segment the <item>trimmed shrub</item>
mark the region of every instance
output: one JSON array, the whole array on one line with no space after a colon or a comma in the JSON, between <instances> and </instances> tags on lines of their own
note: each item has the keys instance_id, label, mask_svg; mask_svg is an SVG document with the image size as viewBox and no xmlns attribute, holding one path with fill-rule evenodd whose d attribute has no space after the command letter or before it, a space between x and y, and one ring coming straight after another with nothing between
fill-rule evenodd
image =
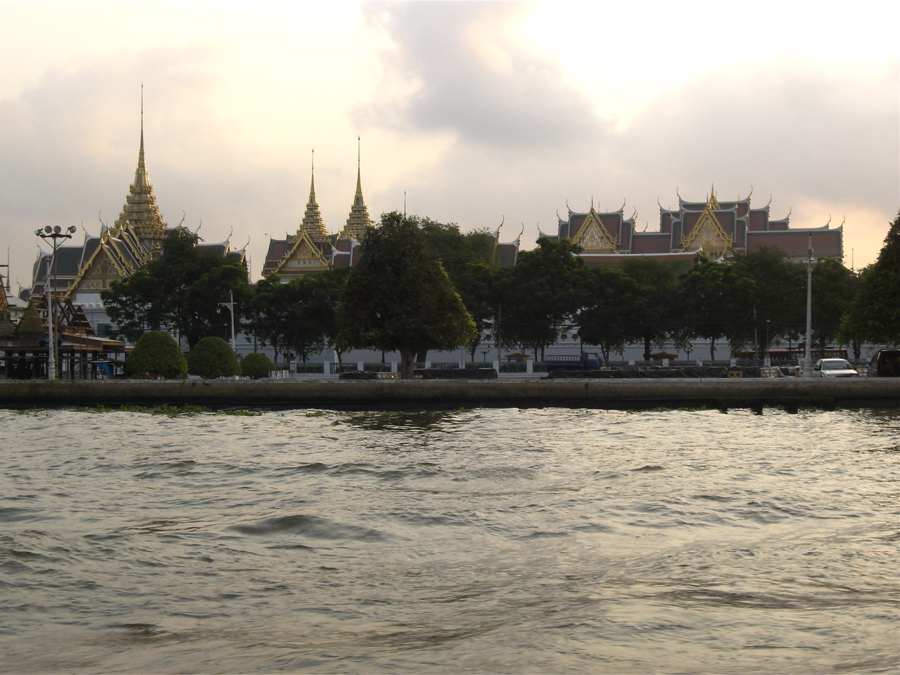
<instances>
[{"instance_id":1,"label":"trimmed shrub","mask_svg":"<svg viewBox=\"0 0 900 675\"><path fill-rule=\"evenodd\" d=\"M241 368L242 374L250 377L254 379L259 379L268 377L270 373L276 370L276 366L265 354L259 353L250 353L244 357L240 364Z\"/></svg>"},{"instance_id":2,"label":"trimmed shrub","mask_svg":"<svg viewBox=\"0 0 900 675\"><path fill-rule=\"evenodd\" d=\"M188 370L186 360L174 338L164 331L151 331L140 337L136 343L131 353L127 356L124 369L127 376L140 376L144 374L148 374L154 377L169 378L183 378Z\"/></svg>"},{"instance_id":3,"label":"trimmed shrub","mask_svg":"<svg viewBox=\"0 0 900 675\"><path fill-rule=\"evenodd\" d=\"M224 339L217 337L205 337L195 344L187 358L188 373L208 379L212 379L220 377L229 377L241 374L241 367L235 353Z\"/></svg>"}]
</instances>

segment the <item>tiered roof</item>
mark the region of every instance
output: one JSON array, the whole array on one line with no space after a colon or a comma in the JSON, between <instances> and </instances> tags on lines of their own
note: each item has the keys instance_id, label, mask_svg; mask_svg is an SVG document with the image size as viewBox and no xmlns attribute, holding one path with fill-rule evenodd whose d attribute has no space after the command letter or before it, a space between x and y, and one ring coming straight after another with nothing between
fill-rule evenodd
<instances>
[{"instance_id":1,"label":"tiered roof","mask_svg":"<svg viewBox=\"0 0 900 675\"><path fill-rule=\"evenodd\" d=\"M358 151L358 170L356 191L350 213L344 228L338 235L328 235L316 199L314 183L314 163L312 169L309 198L303 220L295 233L286 235L284 239L271 239L262 272L263 278L275 273L285 281L306 273L319 271L333 267L349 267L356 263L360 249L360 244L369 228L373 226L366 207L361 187L361 163Z\"/></svg>"},{"instance_id":2,"label":"tiered roof","mask_svg":"<svg viewBox=\"0 0 900 675\"><path fill-rule=\"evenodd\" d=\"M362 242L366 232L373 224L369 216L363 197L361 186L361 174L359 150L358 151L358 173L356 190L352 207L345 226L338 238L353 239L358 242Z\"/></svg>"},{"instance_id":3,"label":"tiered roof","mask_svg":"<svg viewBox=\"0 0 900 675\"><path fill-rule=\"evenodd\" d=\"M317 241L326 240L329 236L327 231L316 200L314 181L314 150L313 153L313 161L311 169L311 174L310 193L303 219L297 233L306 233L312 240Z\"/></svg>"},{"instance_id":4,"label":"tiered roof","mask_svg":"<svg viewBox=\"0 0 900 675\"><path fill-rule=\"evenodd\" d=\"M99 302L99 292L108 288L113 281L130 275L160 255L170 230L161 217L147 169L145 157L142 101L139 152L135 175L120 216L111 228L101 222L101 234L97 236L85 233L84 243L79 246L59 246L54 263L52 253L41 253L34 267L31 297L40 296L53 284L53 292L72 299L80 293L93 294L92 302ZM232 252L230 238L226 242L198 245L222 255Z\"/></svg>"},{"instance_id":5,"label":"tiered roof","mask_svg":"<svg viewBox=\"0 0 900 675\"><path fill-rule=\"evenodd\" d=\"M494 252L494 259L495 263L501 266L508 267L514 266L516 262L521 243L521 237L524 230L524 224L517 238L510 242L500 242L500 231L506 219L503 219L494 234L495 247Z\"/></svg>"},{"instance_id":6,"label":"tiered roof","mask_svg":"<svg viewBox=\"0 0 900 675\"><path fill-rule=\"evenodd\" d=\"M635 232L634 217L625 220L622 209L616 212L597 212L592 205L588 212L578 213L569 210L567 220L559 219L559 238L567 238L583 247L583 257L587 263L619 262L625 259L622 254L657 258L662 260L689 259L699 252L713 259L722 259L737 253L755 251L768 246L780 248L790 258L803 258L807 255L808 243L811 236L816 256L843 258L843 226L834 229L828 224L819 228L790 228L789 217L771 220L768 207L752 208L749 195L731 202L720 202L713 189L705 201L691 202L683 200L680 195L678 209L660 208L660 228L654 232Z\"/></svg>"},{"instance_id":7,"label":"tiered roof","mask_svg":"<svg viewBox=\"0 0 900 675\"><path fill-rule=\"evenodd\" d=\"M160 214L149 178L145 162L143 119L143 102L141 108L141 126L139 156L134 181L130 186L122 212L115 223L115 229L118 233L130 226L145 248L154 256L159 255L167 234L167 226Z\"/></svg>"}]
</instances>

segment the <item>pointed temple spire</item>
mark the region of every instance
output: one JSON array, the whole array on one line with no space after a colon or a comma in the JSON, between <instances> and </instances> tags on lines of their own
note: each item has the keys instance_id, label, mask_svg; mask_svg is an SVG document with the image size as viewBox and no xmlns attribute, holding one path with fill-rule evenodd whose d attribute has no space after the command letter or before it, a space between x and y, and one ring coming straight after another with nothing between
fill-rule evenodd
<instances>
[{"instance_id":1,"label":"pointed temple spire","mask_svg":"<svg viewBox=\"0 0 900 675\"><path fill-rule=\"evenodd\" d=\"M9 322L11 318L11 314L3 281L2 275L0 275L0 322Z\"/></svg>"},{"instance_id":2,"label":"pointed temple spire","mask_svg":"<svg viewBox=\"0 0 900 675\"><path fill-rule=\"evenodd\" d=\"M314 183L314 148L312 154L311 177L310 193L303 220L298 230L298 234L305 233L309 235L313 240L323 240L328 237L328 233L325 227L316 199Z\"/></svg>"},{"instance_id":3,"label":"pointed temple spire","mask_svg":"<svg viewBox=\"0 0 900 675\"><path fill-rule=\"evenodd\" d=\"M140 141L138 165L135 174L134 185L138 187L143 188L150 185L145 163L144 146L143 108L143 83L141 89L140 125Z\"/></svg>"},{"instance_id":4,"label":"pointed temple spire","mask_svg":"<svg viewBox=\"0 0 900 675\"><path fill-rule=\"evenodd\" d=\"M350 213L343 231L340 236L342 238L351 238L361 241L368 228L372 226L372 222L368 214L364 200L361 187L361 150L360 139L358 136L358 171L356 191Z\"/></svg>"},{"instance_id":5,"label":"pointed temple spire","mask_svg":"<svg viewBox=\"0 0 900 675\"><path fill-rule=\"evenodd\" d=\"M115 224L116 233L128 228L132 228L149 252L154 256L160 252L166 236L166 225L160 214L149 178L145 162L143 118L143 84L141 94L141 111L139 156L134 181L130 186L125 205Z\"/></svg>"}]
</instances>

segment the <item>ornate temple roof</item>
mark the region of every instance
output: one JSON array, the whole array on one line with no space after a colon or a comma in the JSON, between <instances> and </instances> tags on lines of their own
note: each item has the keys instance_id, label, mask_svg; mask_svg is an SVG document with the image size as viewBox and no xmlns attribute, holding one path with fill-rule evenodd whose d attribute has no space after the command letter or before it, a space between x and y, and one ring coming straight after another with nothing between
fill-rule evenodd
<instances>
[{"instance_id":1,"label":"ornate temple roof","mask_svg":"<svg viewBox=\"0 0 900 675\"><path fill-rule=\"evenodd\" d=\"M592 205L587 213L577 213L569 209L567 219L559 218L559 238L569 239L583 247L582 257L589 263L617 261L616 255L647 256L661 259L692 258L698 251L713 259L722 259L738 253L755 251L767 246L779 247L790 259L806 256L808 238L812 237L817 257L843 257L842 228L790 228L788 216L782 219L770 219L769 206L758 208L751 207L750 195L731 201L720 201L713 187L705 201L686 201L678 192L678 209L660 208L660 224L658 232L635 232L634 217L625 220L622 209L617 212L597 212Z\"/></svg>"},{"instance_id":2,"label":"ornate temple roof","mask_svg":"<svg viewBox=\"0 0 900 675\"><path fill-rule=\"evenodd\" d=\"M142 94L140 142L138 164L135 173L134 181L130 186L122 212L115 222L113 236L118 236L119 232L130 226L146 248L156 255L161 251L163 243L167 235L167 227L160 214L149 178L145 162L143 119L143 96Z\"/></svg>"},{"instance_id":3,"label":"ornate temple roof","mask_svg":"<svg viewBox=\"0 0 900 675\"><path fill-rule=\"evenodd\" d=\"M369 216L363 197L361 186L361 179L360 156L358 149L358 171L356 191L350 213L345 226L338 238L351 238L361 242L366 232L373 224Z\"/></svg>"},{"instance_id":4,"label":"ornate temple roof","mask_svg":"<svg viewBox=\"0 0 900 675\"><path fill-rule=\"evenodd\" d=\"M327 231L316 200L314 181L314 150L311 171L310 193L303 219L297 233L305 233L313 240L325 240L329 236Z\"/></svg>"}]
</instances>

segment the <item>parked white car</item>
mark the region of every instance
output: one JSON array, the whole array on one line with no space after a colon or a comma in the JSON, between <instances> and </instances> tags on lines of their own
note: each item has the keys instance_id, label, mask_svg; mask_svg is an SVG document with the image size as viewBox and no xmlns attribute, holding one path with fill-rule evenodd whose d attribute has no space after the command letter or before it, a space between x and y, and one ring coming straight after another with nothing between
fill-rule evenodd
<instances>
[{"instance_id":1,"label":"parked white car","mask_svg":"<svg viewBox=\"0 0 900 675\"><path fill-rule=\"evenodd\" d=\"M839 358L827 358L818 360L815 365L813 375L815 377L831 378L848 377L856 377L860 375L851 365L847 360Z\"/></svg>"}]
</instances>

